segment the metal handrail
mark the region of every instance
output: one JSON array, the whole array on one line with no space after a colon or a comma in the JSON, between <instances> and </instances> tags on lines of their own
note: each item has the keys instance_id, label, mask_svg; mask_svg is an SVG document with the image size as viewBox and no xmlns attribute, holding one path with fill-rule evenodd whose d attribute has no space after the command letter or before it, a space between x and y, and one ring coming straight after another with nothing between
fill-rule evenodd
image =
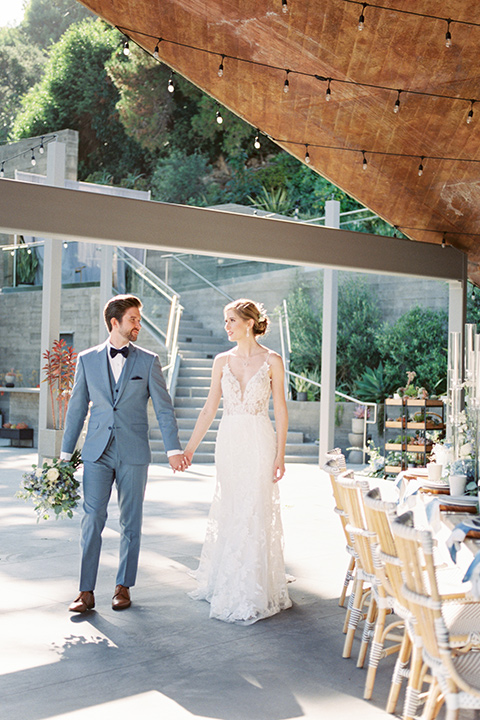
<instances>
[{"instance_id":1,"label":"metal handrail","mask_svg":"<svg viewBox=\"0 0 480 720\"><path fill-rule=\"evenodd\" d=\"M167 284L159 278L142 263L123 248L117 246L117 254L136 274L139 278L145 282L158 293L163 296L170 305L166 331L162 330L153 319L143 312L143 317L159 340L164 344L167 352L167 363L163 368L166 378L167 387L172 397L174 397L179 367L178 341L179 327L183 307L180 303L180 295Z\"/></svg>"},{"instance_id":2,"label":"metal handrail","mask_svg":"<svg viewBox=\"0 0 480 720\"><path fill-rule=\"evenodd\" d=\"M165 259L172 258L186 269L195 276L214 290L230 301L234 301L234 298L210 281L200 273L190 266L183 260L177 255L173 254L168 254L161 257Z\"/></svg>"}]
</instances>

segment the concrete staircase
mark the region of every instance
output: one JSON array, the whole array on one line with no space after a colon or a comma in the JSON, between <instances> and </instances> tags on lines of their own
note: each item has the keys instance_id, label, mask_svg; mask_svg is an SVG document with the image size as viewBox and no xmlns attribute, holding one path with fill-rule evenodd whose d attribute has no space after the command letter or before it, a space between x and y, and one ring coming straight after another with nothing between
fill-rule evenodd
<instances>
[{"instance_id":1,"label":"concrete staircase","mask_svg":"<svg viewBox=\"0 0 480 720\"><path fill-rule=\"evenodd\" d=\"M230 349L231 345L226 339L215 336L191 315L184 313L180 322L179 337L179 352L182 357L174 402L174 406L179 428L180 441L184 447L189 439L200 411L208 394L213 358L220 352ZM303 433L292 430L288 432L286 458L286 462L295 462L314 463L318 462L318 447L313 443L304 443ZM213 463L216 433L222 413L222 401L217 415L195 454L194 461L198 463ZM158 425L152 411L150 422L150 443L154 462L165 463L165 456L163 443ZM269 411L273 421L273 405Z\"/></svg>"}]
</instances>

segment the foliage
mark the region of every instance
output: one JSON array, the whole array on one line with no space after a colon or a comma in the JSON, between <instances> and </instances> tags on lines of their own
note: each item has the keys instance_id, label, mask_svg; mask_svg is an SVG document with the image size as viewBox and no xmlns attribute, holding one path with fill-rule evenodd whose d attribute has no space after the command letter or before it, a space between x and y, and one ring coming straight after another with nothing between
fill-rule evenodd
<instances>
[{"instance_id":1,"label":"foliage","mask_svg":"<svg viewBox=\"0 0 480 720\"><path fill-rule=\"evenodd\" d=\"M40 262L37 257L35 248L24 248L25 242L24 244L23 236L20 236L20 249L16 251L16 282L19 284L34 284L35 280L36 271Z\"/></svg>"},{"instance_id":2,"label":"foliage","mask_svg":"<svg viewBox=\"0 0 480 720\"><path fill-rule=\"evenodd\" d=\"M383 403L386 397L390 395L393 390L393 385L389 386L386 383L383 368L383 364L381 361L376 368L366 367L362 375L355 381L354 392L355 396L362 400L379 403Z\"/></svg>"},{"instance_id":3,"label":"foliage","mask_svg":"<svg viewBox=\"0 0 480 720\"><path fill-rule=\"evenodd\" d=\"M402 316L392 325L385 324L377 336L378 348L383 362L386 387L402 386L406 372L415 369L418 382L432 394L446 375L447 337L447 314L443 311L437 311L427 308L423 309L417 306Z\"/></svg>"},{"instance_id":4,"label":"foliage","mask_svg":"<svg viewBox=\"0 0 480 720\"><path fill-rule=\"evenodd\" d=\"M292 201L288 196L287 189L282 186L268 190L263 184L261 191L256 198L248 197L254 207L274 213L287 215L292 211L293 207Z\"/></svg>"},{"instance_id":5,"label":"foliage","mask_svg":"<svg viewBox=\"0 0 480 720\"><path fill-rule=\"evenodd\" d=\"M322 318L320 309L314 306L309 289L299 283L288 295L287 301L291 339L291 351L290 366L293 371L301 374L311 369L321 367L321 361Z\"/></svg>"},{"instance_id":6,"label":"foliage","mask_svg":"<svg viewBox=\"0 0 480 720\"><path fill-rule=\"evenodd\" d=\"M86 20L70 27L51 49L43 78L22 99L22 108L15 120L12 131L15 138L35 136L65 128L77 129L80 133L79 154L79 175L82 179L92 171L105 169L112 173L114 181L118 181L128 173L141 170L143 159L139 146L128 137L121 123L115 106L119 98L118 92L105 71L105 63L119 46L120 36L117 30L108 27L101 21ZM80 57L82 65L82 72L77 71Z\"/></svg>"},{"instance_id":7,"label":"foliage","mask_svg":"<svg viewBox=\"0 0 480 720\"><path fill-rule=\"evenodd\" d=\"M0 28L0 143L6 143L15 117L21 106L21 98L40 77L45 61L44 53L35 46L28 46L28 52L24 51L29 41L19 28Z\"/></svg>"},{"instance_id":8,"label":"foliage","mask_svg":"<svg viewBox=\"0 0 480 720\"><path fill-rule=\"evenodd\" d=\"M151 183L152 195L155 200L166 202L172 202L186 204L193 204L198 203L207 190L206 179L211 170L206 157L196 153L189 155L182 154L180 151L174 150L169 157L159 160L156 166Z\"/></svg>"},{"instance_id":9,"label":"foliage","mask_svg":"<svg viewBox=\"0 0 480 720\"><path fill-rule=\"evenodd\" d=\"M468 283L467 295L467 299L466 322L476 324L480 329L480 288L477 287L470 283Z\"/></svg>"},{"instance_id":10,"label":"foliage","mask_svg":"<svg viewBox=\"0 0 480 720\"><path fill-rule=\"evenodd\" d=\"M380 311L377 299L365 281L357 277L351 277L342 283L339 293L337 329L337 385L345 384L349 389L353 388L356 380L364 370L365 366L376 366L380 359L376 339L376 334L380 318Z\"/></svg>"},{"instance_id":11,"label":"foliage","mask_svg":"<svg viewBox=\"0 0 480 720\"><path fill-rule=\"evenodd\" d=\"M41 48L45 48L58 41L71 24L78 22L86 18L94 18L93 14L78 2L74 0L29 0L25 6L25 12L21 27L29 41L29 53L32 44L36 45Z\"/></svg>"},{"instance_id":12,"label":"foliage","mask_svg":"<svg viewBox=\"0 0 480 720\"><path fill-rule=\"evenodd\" d=\"M44 382L48 382L52 407L52 413L54 429L56 428L56 405L58 409L58 429L63 428L64 421L73 384L75 371L76 359L77 355L72 347L67 346L64 340L57 340L53 342L52 351L48 350L43 353L43 358L47 361L43 368L46 374Z\"/></svg>"},{"instance_id":13,"label":"foliage","mask_svg":"<svg viewBox=\"0 0 480 720\"><path fill-rule=\"evenodd\" d=\"M37 515L37 520L50 518L52 511L57 519L63 516L71 518L80 498L78 491L80 483L73 475L81 463L80 451L75 450L70 461L66 461L55 458L50 462L46 460L41 467L33 465L32 470L24 473L20 491L16 496L27 501L32 500L35 504L35 511Z\"/></svg>"}]
</instances>

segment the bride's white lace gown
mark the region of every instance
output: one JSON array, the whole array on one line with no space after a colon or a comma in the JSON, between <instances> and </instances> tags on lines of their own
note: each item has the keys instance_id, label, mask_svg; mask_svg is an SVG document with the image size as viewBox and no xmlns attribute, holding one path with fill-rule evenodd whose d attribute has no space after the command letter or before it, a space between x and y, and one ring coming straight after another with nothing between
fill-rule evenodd
<instances>
[{"instance_id":1,"label":"bride's white lace gown","mask_svg":"<svg viewBox=\"0 0 480 720\"><path fill-rule=\"evenodd\" d=\"M227 622L250 624L292 606L287 589L283 553L283 533L281 520L278 485L273 482L273 468L276 452L275 434L268 413L269 400L271 391L268 358L247 384L243 396L239 382L231 370L227 360L221 377L224 406L223 415L218 431L215 456L217 476L216 490L209 515L205 542L202 550L199 568L193 575L198 580L198 589L189 596L211 602L210 616Z\"/></svg>"}]
</instances>

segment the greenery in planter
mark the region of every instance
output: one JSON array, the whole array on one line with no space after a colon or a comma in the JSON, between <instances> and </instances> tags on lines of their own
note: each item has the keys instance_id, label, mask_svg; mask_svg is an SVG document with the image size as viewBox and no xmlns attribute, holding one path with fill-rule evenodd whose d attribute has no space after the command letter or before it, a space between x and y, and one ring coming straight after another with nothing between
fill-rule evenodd
<instances>
[{"instance_id":1,"label":"greenery in planter","mask_svg":"<svg viewBox=\"0 0 480 720\"><path fill-rule=\"evenodd\" d=\"M384 400L391 394L391 387L386 384L384 374L382 361L376 368L367 367L355 384L353 392L358 399L370 402L375 402L378 404L377 413L377 428L380 435L383 435L384 429Z\"/></svg>"}]
</instances>

